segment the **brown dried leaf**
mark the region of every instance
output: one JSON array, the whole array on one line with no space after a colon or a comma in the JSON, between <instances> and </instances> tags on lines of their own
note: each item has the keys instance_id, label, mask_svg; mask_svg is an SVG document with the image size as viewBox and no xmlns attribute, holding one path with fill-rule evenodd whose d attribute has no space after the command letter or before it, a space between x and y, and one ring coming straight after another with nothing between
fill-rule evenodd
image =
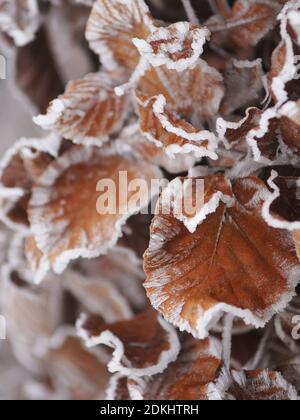
<instances>
[{"instance_id":1,"label":"brown dried leaf","mask_svg":"<svg viewBox=\"0 0 300 420\"><path fill-rule=\"evenodd\" d=\"M284 308L294 295L299 275L299 264L289 232L270 228L262 218L261 211L263 205L270 193L264 182L255 177L250 177L236 180L232 186L223 175L219 174L204 178L204 202L192 213L184 214L178 205L179 188L182 192L182 182L174 181L162 194L151 229L151 236L149 248L145 255L145 269L147 276L145 286L152 305L164 314L165 318L183 330L189 331L196 337L204 338L224 313L230 313L257 327L263 327L276 312ZM196 184L196 189L202 188L202 184L197 184L195 179L188 181ZM172 202L171 211L165 206ZM264 290L269 290L267 296Z\"/></svg>"},{"instance_id":2,"label":"brown dried leaf","mask_svg":"<svg viewBox=\"0 0 300 420\"><path fill-rule=\"evenodd\" d=\"M133 41L143 59L154 68L164 66L171 70L175 70L179 72L192 68L197 62L199 57L202 55L204 46L211 33L204 27L202 28L196 25L191 24L187 22L178 22L166 27L161 27L153 31L147 38L147 40L135 38Z\"/></svg>"},{"instance_id":3,"label":"brown dried leaf","mask_svg":"<svg viewBox=\"0 0 300 420\"><path fill-rule=\"evenodd\" d=\"M282 401L289 400L293 401L300 400L294 387L285 380L280 373L261 369L261 370L238 372L233 373L234 382L228 392L237 400L242 401L249 401L253 400L260 401L272 401L277 400Z\"/></svg>"},{"instance_id":4,"label":"brown dried leaf","mask_svg":"<svg viewBox=\"0 0 300 420\"><path fill-rule=\"evenodd\" d=\"M215 344L212 339L199 341L189 337L184 340L181 351L177 360L169 365L167 369L161 374L148 378L144 378L141 382L129 377L128 384L129 392L133 399L156 400L209 400L209 386L217 379L222 363L218 348Z\"/></svg>"},{"instance_id":5,"label":"brown dried leaf","mask_svg":"<svg viewBox=\"0 0 300 420\"><path fill-rule=\"evenodd\" d=\"M110 70L115 69L119 64L129 70L134 70L139 60L139 55L131 40L136 37L143 39L147 38L153 27L153 21L148 8L143 0L130 0L125 2L121 0L97 0L94 5L87 25L86 36L92 50L98 54L103 65Z\"/></svg>"},{"instance_id":6,"label":"brown dried leaf","mask_svg":"<svg viewBox=\"0 0 300 420\"><path fill-rule=\"evenodd\" d=\"M175 114L167 110L165 97L161 95L148 99L140 94L137 98L139 107L140 125L141 130L148 140L164 150L167 156L171 159L181 154L191 154L197 158L207 156L213 159L218 158L215 152L216 146L216 139L214 134L205 130L198 130L191 124L182 119L177 118Z\"/></svg>"},{"instance_id":7,"label":"brown dried leaf","mask_svg":"<svg viewBox=\"0 0 300 420\"><path fill-rule=\"evenodd\" d=\"M207 119L214 117L218 113L220 105L224 95L224 88L223 77L217 70L210 66L203 60L199 59L196 66L180 72L175 70L171 70L164 66L157 68L150 68L140 79L138 83L137 89L143 95L149 99L159 95L163 95L171 111L175 112L182 117L194 122L196 126Z\"/></svg>"},{"instance_id":8,"label":"brown dried leaf","mask_svg":"<svg viewBox=\"0 0 300 420\"><path fill-rule=\"evenodd\" d=\"M222 45L229 46L238 49L245 49L256 46L260 40L266 36L276 25L276 18L281 6L276 1L260 0L236 0L231 9L230 13L225 12L224 16L215 16L207 22L207 26L213 33L213 37L212 41Z\"/></svg>"},{"instance_id":9,"label":"brown dried leaf","mask_svg":"<svg viewBox=\"0 0 300 420\"><path fill-rule=\"evenodd\" d=\"M64 94L60 96L51 103L46 114L34 118L35 123L45 129L57 132L66 138L78 144L100 146L105 142L109 140L109 136L119 131L130 108L128 97L125 95L121 97L116 96L114 89L116 85L112 77L109 73L102 72L89 74L81 80L73 81L69 83Z\"/></svg>"},{"instance_id":10,"label":"brown dried leaf","mask_svg":"<svg viewBox=\"0 0 300 420\"><path fill-rule=\"evenodd\" d=\"M101 345L105 345L114 349L112 360L108 364L109 371L113 373L116 372L126 376L134 375L139 377L157 374L164 371L170 363L176 360L180 349L180 344L175 330L167 323L154 311L149 310L144 313L135 317L132 320L106 325L100 320L94 317L84 317L78 321L78 333L85 341L88 347L95 347Z\"/></svg>"},{"instance_id":11,"label":"brown dried leaf","mask_svg":"<svg viewBox=\"0 0 300 420\"><path fill-rule=\"evenodd\" d=\"M51 135L43 139L20 139L14 146L7 150L0 162L0 218L6 225L15 230L26 230L28 226L27 208L33 182L36 181L58 153L61 142L61 139L55 135Z\"/></svg>"},{"instance_id":12,"label":"brown dried leaf","mask_svg":"<svg viewBox=\"0 0 300 420\"><path fill-rule=\"evenodd\" d=\"M143 161L137 161L129 155L120 154L110 147L100 149L75 146L61 156L49 166L33 189L29 207L29 216L31 228L38 247L44 254L45 264L52 267L56 273L62 273L70 261L81 257L94 258L105 253L116 244L122 233L122 227L130 216L148 205L150 198L150 183L152 179L160 179L162 175L158 168ZM143 180L144 185L138 198L136 194L137 190L129 191L127 198L119 199L120 191L119 182L125 179L125 172L129 183L133 179ZM107 181L116 189L115 194L109 191L109 201L102 187L98 185L100 181L104 182L107 189Z\"/></svg>"}]
</instances>

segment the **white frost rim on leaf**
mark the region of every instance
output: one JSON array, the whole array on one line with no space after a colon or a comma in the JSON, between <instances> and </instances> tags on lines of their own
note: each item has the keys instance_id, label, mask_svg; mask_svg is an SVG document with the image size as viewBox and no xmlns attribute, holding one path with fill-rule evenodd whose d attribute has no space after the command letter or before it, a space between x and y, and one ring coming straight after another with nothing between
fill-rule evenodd
<instances>
[{"instance_id":1,"label":"white frost rim on leaf","mask_svg":"<svg viewBox=\"0 0 300 420\"><path fill-rule=\"evenodd\" d=\"M220 191L216 191L212 196L207 203L203 204L200 209L195 216L189 217L181 212L182 213L177 212L176 202L174 202L174 212L173 214L175 218L183 223L190 233L194 233L199 225L201 225L208 215L215 213L221 202L225 204L228 207L232 207L234 204L234 198L225 194ZM160 203L158 203L156 211L159 212L160 207L162 204L162 208L169 205L170 201L174 196L174 199L184 197L185 193L184 187L186 186L187 179L183 184L179 178L172 180L162 193Z\"/></svg>"},{"instance_id":2,"label":"white frost rim on leaf","mask_svg":"<svg viewBox=\"0 0 300 420\"><path fill-rule=\"evenodd\" d=\"M153 112L155 116L159 121L162 127L168 132L191 142L199 142L199 146L191 143L187 143L182 146L177 144L174 144L166 146L158 139L148 132L143 131L143 134L151 141L159 147L162 147L170 158L174 158L176 154L187 154L192 153L197 158L208 157L216 161L218 157L216 153L217 143L216 137L212 132L205 130L196 131L193 133L187 133L184 129L176 127L170 122L165 114L165 108L167 104L166 98L162 95L158 95L153 105ZM203 147L200 143L208 140L208 147ZM140 105L145 107L148 105L148 101Z\"/></svg>"},{"instance_id":3,"label":"white frost rim on leaf","mask_svg":"<svg viewBox=\"0 0 300 420\"><path fill-rule=\"evenodd\" d=\"M274 201L279 198L281 194L279 187L275 184L274 180L278 177L278 173L274 170L272 170L271 175L267 182L270 187L273 191L273 193L270 193L264 204L262 208L262 216L268 225L274 228L282 229L286 229L292 231L300 229L300 221L290 222L279 218L273 217L270 208Z\"/></svg>"},{"instance_id":4,"label":"white frost rim on leaf","mask_svg":"<svg viewBox=\"0 0 300 420\"><path fill-rule=\"evenodd\" d=\"M237 122L232 122L224 120L222 117L219 117L216 122L216 129L219 139L224 145L227 150L229 150L233 148L237 143L238 145L239 140L234 141L236 142L229 143L228 138L227 140L226 134L227 130L237 130L240 128L248 121L251 111L255 109L256 108L248 108L245 117L240 120Z\"/></svg>"},{"instance_id":5,"label":"white frost rim on leaf","mask_svg":"<svg viewBox=\"0 0 300 420\"><path fill-rule=\"evenodd\" d=\"M277 101L276 105L272 108L267 109L263 114L260 121L259 127L252 130L248 133L247 140L248 143L253 152L254 158L257 161L263 161L269 165L270 161L262 156L258 146L259 139L263 138L268 131L270 122L273 118L277 118L280 108L288 99L288 94L285 88L286 84L293 79L297 71L296 64L294 58L293 42L288 32L288 16L291 11L295 12L300 6L300 0L291 0L283 7L281 12L278 17L281 23L280 29L282 40L284 40L286 49L286 61L279 75L273 78L271 87L272 91L276 97Z\"/></svg>"},{"instance_id":6,"label":"white frost rim on leaf","mask_svg":"<svg viewBox=\"0 0 300 420\"><path fill-rule=\"evenodd\" d=\"M236 317L241 319L249 326L253 326L257 329L264 328L266 324L270 321L275 314L283 311L287 305L296 295L295 288L299 282L300 274L300 268L296 267L290 270L290 274L288 280L288 288L293 290L283 293L278 301L272 305L272 310L267 309L258 316L254 315L250 310L244 310L228 304L223 303L219 303L203 313L203 315L197 322L195 328L191 327L190 323L180 316L184 303L178 305L174 314L169 316L164 314L166 320L175 326L179 328L180 331L186 331L192 334L197 339L204 339L208 337L210 330L214 328L225 314L231 314ZM157 302L151 300L152 305L156 310L161 311L160 307L163 302L161 300ZM150 288L153 286L149 283L145 288Z\"/></svg>"},{"instance_id":7,"label":"white frost rim on leaf","mask_svg":"<svg viewBox=\"0 0 300 420\"><path fill-rule=\"evenodd\" d=\"M117 390L119 382L121 379L125 378L125 376L121 374L115 373L117 374L112 375L109 381L108 388L107 386L106 393L106 400L109 401L116 401L117 399Z\"/></svg>"},{"instance_id":8,"label":"white frost rim on leaf","mask_svg":"<svg viewBox=\"0 0 300 420\"><path fill-rule=\"evenodd\" d=\"M60 145L61 147L61 137L54 134L51 134L43 138L21 138L10 148L6 151L0 161L0 177L2 177L4 172L15 155L22 154L30 158L34 158L39 152L48 154L55 158L58 156ZM0 220L7 226L13 230L21 231L25 234L29 232L29 227L14 222L6 215L13 207L13 205L28 192L22 188L16 187L10 188L0 184Z\"/></svg>"},{"instance_id":9,"label":"white frost rim on leaf","mask_svg":"<svg viewBox=\"0 0 300 420\"><path fill-rule=\"evenodd\" d=\"M168 27L160 27L145 40L136 38L132 40L142 57L146 59L149 64L154 67L159 67L165 65L168 69L180 72L193 68L197 64L198 58L203 54L204 45L210 36L210 31L206 28L191 28L191 25L187 22L178 22ZM175 60L169 58L168 54L174 54L185 50L184 42L191 33L193 39L191 47L193 54L189 57L183 59ZM166 44L160 44L160 52L156 53L153 50L150 42L161 41L166 39ZM177 41L171 44L167 42L171 35L170 29L175 31L174 37Z\"/></svg>"},{"instance_id":10,"label":"white frost rim on leaf","mask_svg":"<svg viewBox=\"0 0 300 420\"><path fill-rule=\"evenodd\" d=\"M158 321L163 330L165 331L170 348L168 350L164 350L160 355L157 364L149 367L141 368L134 368L129 366L125 366L123 362L130 364L124 355L125 351L124 346L120 339L113 334L109 329L103 332L98 336L90 337L86 330L82 327L88 318L83 314L79 320L78 320L76 325L78 336L82 338L89 349L101 345L105 345L114 349L112 360L107 364L108 368L111 373L118 373L128 377L133 375L138 377L151 376L163 372L171 362L174 362L177 358L180 351L180 342L176 330L161 317L158 317Z\"/></svg>"},{"instance_id":11,"label":"white frost rim on leaf","mask_svg":"<svg viewBox=\"0 0 300 420\"><path fill-rule=\"evenodd\" d=\"M18 154L23 153L28 155L34 157L36 153L40 152L49 154L55 158L58 156L59 149L61 145L61 137L51 133L51 134L46 137L42 138L22 138L15 143L12 147L7 150L3 156L0 161L0 176L2 176L4 171L9 164L12 158ZM34 151L33 153L32 148Z\"/></svg>"}]
</instances>

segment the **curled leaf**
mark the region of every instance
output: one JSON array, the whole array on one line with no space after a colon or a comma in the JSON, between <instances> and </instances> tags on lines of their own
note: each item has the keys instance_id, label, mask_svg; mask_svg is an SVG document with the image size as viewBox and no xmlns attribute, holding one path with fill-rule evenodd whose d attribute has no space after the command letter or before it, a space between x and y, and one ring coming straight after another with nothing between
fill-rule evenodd
<instances>
[{"instance_id":1,"label":"curled leaf","mask_svg":"<svg viewBox=\"0 0 300 420\"><path fill-rule=\"evenodd\" d=\"M117 372L126 376L134 375L139 377L151 375L162 372L166 369L168 365L176 359L180 350L180 345L176 331L153 311L149 310L144 313L135 317L130 321L121 322L109 325L105 325L95 318L91 318L82 317L77 324L79 336L83 339L88 347L95 347L100 345L104 345L113 349L113 357L108 366L110 372Z\"/></svg>"}]
</instances>

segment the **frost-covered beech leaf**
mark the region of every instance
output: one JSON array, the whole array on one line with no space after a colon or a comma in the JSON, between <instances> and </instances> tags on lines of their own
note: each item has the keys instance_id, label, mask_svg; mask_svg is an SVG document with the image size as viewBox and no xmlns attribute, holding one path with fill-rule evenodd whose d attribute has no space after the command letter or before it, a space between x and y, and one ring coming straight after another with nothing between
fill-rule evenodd
<instances>
[{"instance_id":1,"label":"frost-covered beech leaf","mask_svg":"<svg viewBox=\"0 0 300 420\"><path fill-rule=\"evenodd\" d=\"M129 378L127 386L132 399L145 400L209 400L209 387L217 378L222 364L219 346L215 339L208 339L203 341L195 340L192 336L184 339L180 353L176 361L170 364L165 371L150 378L138 378L140 379Z\"/></svg>"},{"instance_id":2,"label":"frost-covered beech leaf","mask_svg":"<svg viewBox=\"0 0 300 420\"><path fill-rule=\"evenodd\" d=\"M300 18L300 4L296 1L289 1L280 14L279 19L281 23L281 41L274 50L271 59L271 69L267 78L270 92L276 103L281 99L280 91L284 88L290 100L298 100L300 91L298 82L299 78L299 63L298 59L299 47L298 41L292 28L291 27L291 16L295 24Z\"/></svg>"},{"instance_id":3,"label":"frost-covered beech leaf","mask_svg":"<svg viewBox=\"0 0 300 420\"><path fill-rule=\"evenodd\" d=\"M118 98L114 91L115 83L111 74L103 72L89 74L81 80L73 81L69 83L64 94L60 96L51 103L46 114L34 118L35 123L45 129L55 131L59 133L66 138L78 144L100 146L105 142L109 140L109 135L116 133L121 127L130 107L127 95Z\"/></svg>"},{"instance_id":4,"label":"frost-covered beech leaf","mask_svg":"<svg viewBox=\"0 0 300 420\"><path fill-rule=\"evenodd\" d=\"M39 349L41 359L47 365L54 382L63 383L67 393L68 399L77 400L101 400L105 398L105 394L109 379L109 373L106 367L106 355L90 351L82 344L80 339L76 335L75 328L61 327L41 349Z\"/></svg>"},{"instance_id":5,"label":"frost-covered beech leaf","mask_svg":"<svg viewBox=\"0 0 300 420\"><path fill-rule=\"evenodd\" d=\"M177 157L181 154L191 154L198 158L207 156L213 159L218 158L215 152L217 143L215 135L207 130L197 129L190 123L177 117L175 113L168 111L165 97L161 95L149 99L145 96L139 95L137 98L139 107L140 123L140 127L143 134L153 143L158 147L162 148L170 159Z\"/></svg>"},{"instance_id":6,"label":"frost-covered beech leaf","mask_svg":"<svg viewBox=\"0 0 300 420\"><path fill-rule=\"evenodd\" d=\"M225 45L239 49L241 48L245 49L251 47L256 46L260 40L266 36L270 30L274 28L276 24L276 19L277 15L280 10L280 5L274 0L236 0L233 5L229 13L224 16L216 16L208 21L207 26L216 36L213 37L213 41L219 44Z\"/></svg>"},{"instance_id":7,"label":"frost-covered beech leaf","mask_svg":"<svg viewBox=\"0 0 300 420\"><path fill-rule=\"evenodd\" d=\"M247 1L243 0L237 0L234 4L230 18L228 20L229 27L232 22L241 22L241 26L232 30L230 37L233 43L237 46L243 48L256 45L276 24L276 18L277 14L280 10L276 1L254 0ZM248 19L248 24L246 23Z\"/></svg>"},{"instance_id":8,"label":"frost-covered beech leaf","mask_svg":"<svg viewBox=\"0 0 300 420\"><path fill-rule=\"evenodd\" d=\"M223 77L215 68L211 67L203 60L199 59L196 65L181 72L175 70L171 70L164 66L149 69L145 73L139 80L136 89L149 99L160 95L164 96L169 108L183 118L187 119L196 125L216 116L219 110L220 104L224 96L224 88Z\"/></svg>"},{"instance_id":9,"label":"frost-covered beech leaf","mask_svg":"<svg viewBox=\"0 0 300 420\"><path fill-rule=\"evenodd\" d=\"M151 229L151 236L149 248L145 255L144 267L147 275L145 286L152 305L164 314L165 318L183 330L190 331L195 337L204 338L224 313L230 313L257 327L263 327L275 313L283 309L292 298L299 280L299 265L290 232L269 227L261 216L262 205L271 194L264 182L255 177L239 178L232 184L221 173L204 178L204 183L197 183L197 179L178 179L172 182L162 194ZM192 190L196 202L196 191L199 203L190 208L190 200L188 211L181 205L186 193L191 190L187 185L194 186ZM203 191L205 200L200 200Z\"/></svg>"},{"instance_id":10,"label":"frost-covered beech leaf","mask_svg":"<svg viewBox=\"0 0 300 420\"><path fill-rule=\"evenodd\" d=\"M235 147L242 145L245 143L250 147L254 156L259 161L265 159L268 161L273 160L277 157L277 153L280 147L279 125L280 121L275 117L268 121L268 130L264 130L264 134L260 134L260 130L264 113L258 108L253 107L247 109L244 117L238 121L227 121L222 118L218 118L216 125L218 136L228 150L234 150ZM255 135L257 129L258 136Z\"/></svg>"},{"instance_id":11,"label":"frost-covered beech leaf","mask_svg":"<svg viewBox=\"0 0 300 420\"><path fill-rule=\"evenodd\" d=\"M248 143L252 149L255 161L262 161L262 154L258 143L270 135L269 129L276 120L280 120L282 116L286 116L290 114L290 103L285 104L289 99L294 100L290 95L290 84L293 88L291 90L297 95L294 86L300 84L294 81L298 73L297 62L295 55L293 42L288 25L288 17L290 13L294 13L300 17L300 5L298 1L289 1L283 8L278 18L280 22L280 31L282 42L277 48L277 53L275 50L275 63L271 72L270 81L270 89L275 105L266 109L261 116L258 126L250 131L247 136ZM292 128L296 125L292 122ZM283 129L283 137L285 136ZM292 108L295 109L294 105Z\"/></svg>"},{"instance_id":12,"label":"frost-covered beech leaf","mask_svg":"<svg viewBox=\"0 0 300 420\"><path fill-rule=\"evenodd\" d=\"M0 217L1 221L11 228L17 230L26 230L28 226L27 208L32 186L34 182L41 174L58 154L61 143L61 138L55 135L51 134L44 138L22 138L4 154L0 162Z\"/></svg>"},{"instance_id":13,"label":"frost-covered beech leaf","mask_svg":"<svg viewBox=\"0 0 300 420\"><path fill-rule=\"evenodd\" d=\"M281 374L273 371L260 369L260 370L240 372L233 372L233 383L228 392L231 395L237 400L242 401L249 401L253 400L260 401L272 401L276 400L285 401L285 400L296 401L300 399L295 388L285 380Z\"/></svg>"},{"instance_id":14,"label":"frost-covered beech leaf","mask_svg":"<svg viewBox=\"0 0 300 420\"><path fill-rule=\"evenodd\" d=\"M180 154L192 154L197 158L207 156L215 159L216 137L212 132L203 129L201 123L217 113L224 94L223 81L221 74L209 66L201 59L194 68L179 72L175 70L170 70L163 66L157 69L148 70L138 83L137 97L141 130L145 136L159 147L163 147L166 152L170 157Z\"/></svg>"},{"instance_id":15,"label":"frost-covered beech leaf","mask_svg":"<svg viewBox=\"0 0 300 420\"><path fill-rule=\"evenodd\" d=\"M143 161L138 161L129 155L119 154L113 147L99 148L74 146L52 163L38 180L33 189L28 211L29 213L30 225L38 247L44 255L44 263L53 268L55 272L62 273L70 261L80 257L93 258L106 253L111 248L115 245L122 234L122 228L128 218L146 207L153 194L157 194L157 190L150 193L150 184L152 179L160 179L162 175L159 169ZM132 180L142 181L137 185L130 185L132 190L128 191L127 179L129 184ZM120 186L120 182L125 182L125 187Z\"/></svg>"},{"instance_id":16,"label":"frost-covered beech leaf","mask_svg":"<svg viewBox=\"0 0 300 420\"><path fill-rule=\"evenodd\" d=\"M119 64L130 70L134 70L139 60L139 55L136 48L132 42L135 37L144 39L148 36L154 26L152 17L147 6L143 0L97 0L94 4L87 26L86 37L89 42L91 49L98 54L103 65L110 70L116 68Z\"/></svg>"},{"instance_id":17,"label":"frost-covered beech leaf","mask_svg":"<svg viewBox=\"0 0 300 420\"><path fill-rule=\"evenodd\" d=\"M35 34L39 26L40 21L38 4L37 0L0 0L0 32L4 32L12 38L17 46L22 46L33 40Z\"/></svg>"},{"instance_id":18,"label":"frost-covered beech leaf","mask_svg":"<svg viewBox=\"0 0 300 420\"><path fill-rule=\"evenodd\" d=\"M113 349L112 359L108 364L109 371L113 373L117 372L126 376L134 375L140 377L156 374L164 371L170 363L176 360L180 350L180 343L175 329L160 317L156 312L149 309L144 313L135 317L129 321L125 321L108 325L96 318L83 316L77 323L78 332L79 336L83 339L88 347L97 348L101 345L107 346Z\"/></svg>"},{"instance_id":19,"label":"frost-covered beech leaf","mask_svg":"<svg viewBox=\"0 0 300 420\"><path fill-rule=\"evenodd\" d=\"M234 146L240 143L246 139L248 133L259 124L260 118L262 111L257 108L253 107L247 109L245 117L238 121L227 121L222 118L219 118L216 123L217 132L220 140L224 143L227 149L229 149Z\"/></svg>"}]
</instances>

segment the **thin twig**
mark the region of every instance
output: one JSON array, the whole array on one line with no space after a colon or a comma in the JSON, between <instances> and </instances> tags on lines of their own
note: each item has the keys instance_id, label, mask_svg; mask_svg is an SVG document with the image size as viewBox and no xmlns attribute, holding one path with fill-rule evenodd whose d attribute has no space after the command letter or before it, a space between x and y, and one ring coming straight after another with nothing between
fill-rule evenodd
<instances>
[{"instance_id":1,"label":"thin twig","mask_svg":"<svg viewBox=\"0 0 300 420\"><path fill-rule=\"evenodd\" d=\"M197 16L191 3L191 0L181 0L187 16L190 22L199 26L200 22Z\"/></svg>"},{"instance_id":2,"label":"thin twig","mask_svg":"<svg viewBox=\"0 0 300 420\"><path fill-rule=\"evenodd\" d=\"M244 369L248 370L252 370L257 369L261 361L266 347L269 339L273 331L273 324L274 323L270 322L264 333L264 334L261 340L258 348L253 358L250 359L245 366Z\"/></svg>"},{"instance_id":3,"label":"thin twig","mask_svg":"<svg viewBox=\"0 0 300 420\"><path fill-rule=\"evenodd\" d=\"M228 21L225 25L216 24L206 25L208 28L212 33L220 32L228 30L242 26L254 23L261 20L268 18L270 16L257 16L246 19L244 19L236 21L231 21L233 22Z\"/></svg>"},{"instance_id":4,"label":"thin twig","mask_svg":"<svg viewBox=\"0 0 300 420\"><path fill-rule=\"evenodd\" d=\"M223 358L226 369L230 369L231 358L232 342L232 335L234 316L231 314L229 314L225 316L224 321L224 327L222 340L223 348Z\"/></svg>"},{"instance_id":5,"label":"thin twig","mask_svg":"<svg viewBox=\"0 0 300 420\"><path fill-rule=\"evenodd\" d=\"M216 6L215 0L208 0L208 2L212 12L215 14L219 13L218 12L218 10Z\"/></svg>"}]
</instances>

